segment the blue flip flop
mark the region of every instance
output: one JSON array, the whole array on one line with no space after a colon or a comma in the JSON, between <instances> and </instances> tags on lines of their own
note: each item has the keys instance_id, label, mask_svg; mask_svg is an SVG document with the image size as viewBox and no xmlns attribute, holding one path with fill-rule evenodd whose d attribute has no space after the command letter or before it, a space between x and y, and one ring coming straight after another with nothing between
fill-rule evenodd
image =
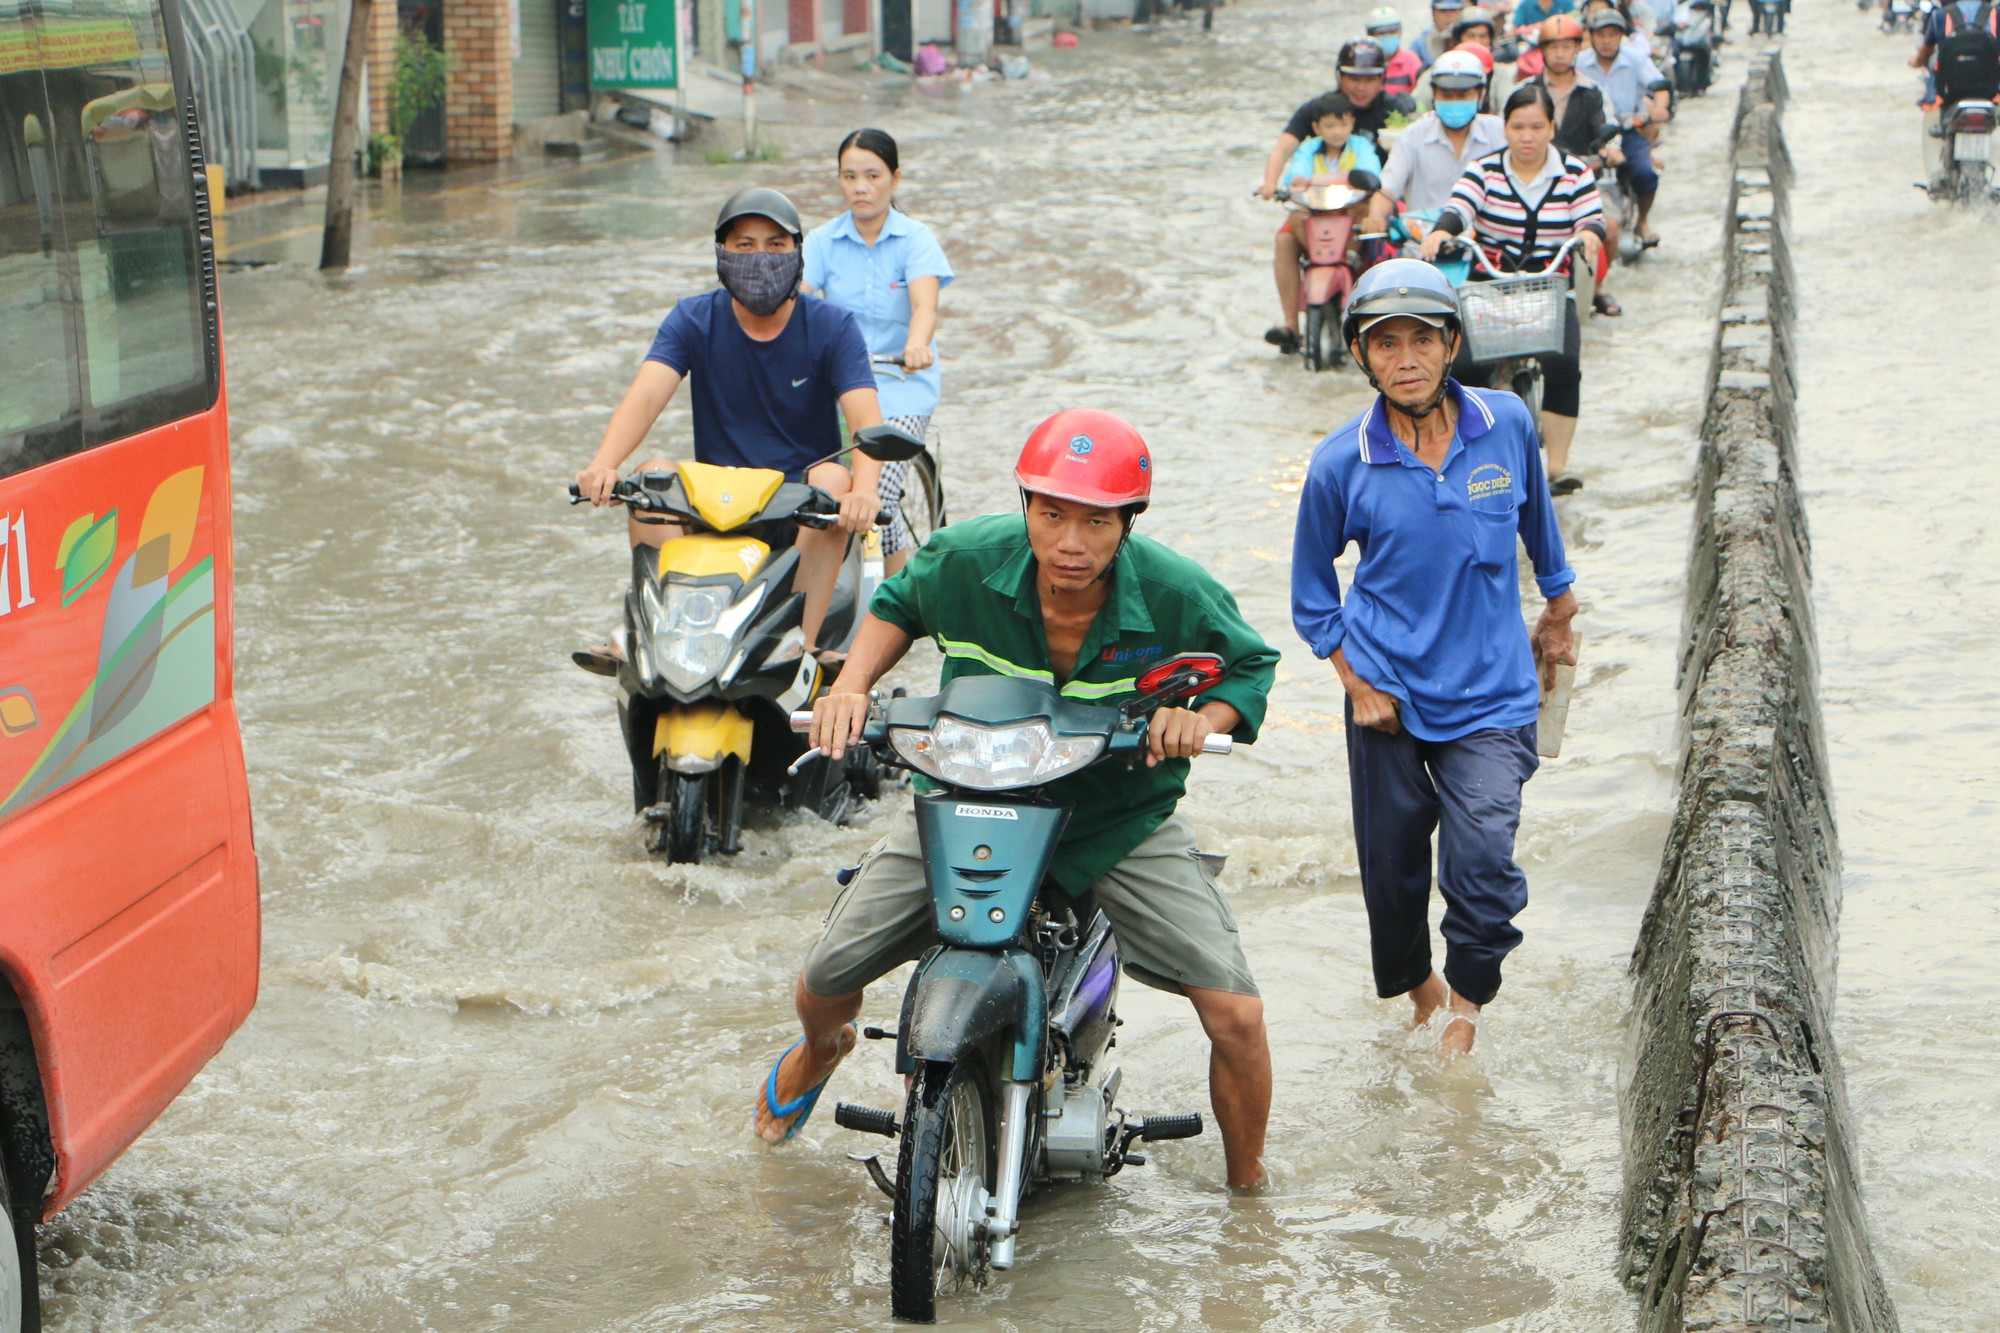
<instances>
[{"instance_id":1,"label":"blue flip flop","mask_svg":"<svg viewBox=\"0 0 2000 1333\"><path fill-rule=\"evenodd\" d=\"M788 1142L807 1124L821 1094L830 1080L831 1074L790 1102L780 1105L777 1101L776 1079L784 1058L804 1045L804 1037L784 1051L768 1072L764 1094L766 1105L775 1120L796 1114L797 1118L787 1128L784 1137Z\"/></svg>"}]
</instances>

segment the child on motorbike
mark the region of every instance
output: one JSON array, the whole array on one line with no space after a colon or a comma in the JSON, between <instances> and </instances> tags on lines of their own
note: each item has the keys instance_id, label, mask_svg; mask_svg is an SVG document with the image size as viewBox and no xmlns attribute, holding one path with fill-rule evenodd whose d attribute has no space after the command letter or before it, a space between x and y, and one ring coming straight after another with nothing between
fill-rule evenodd
<instances>
[{"instance_id":1,"label":"child on motorbike","mask_svg":"<svg viewBox=\"0 0 2000 1333\"><path fill-rule=\"evenodd\" d=\"M1299 143L1279 178L1295 195L1311 186L1346 179L1371 195L1378 186L1383 165L1372 141L1354 132L1357 117L1351 99L1337 90L1314 99L1304 111L1311 120L1314 136ZM1306 250L1305 211L1292 211L1279 232L1276 253L1276 280L1285 319L1266 333L1266 341L1289 354L1302 346L1298 328L1302 308L1297 266Z\"/></svg>"},{"instance_id":2,"label":"child on motorbike","mask_svg":"<svg viewBox=\"0 0 2000 1333\"><path fill-rule=\"evenodd\" d=\"M1296 191L1314 182L1322 183L1345 176L1358 169L1379 177L1382 167L1378 152L1370 140L1355 135L1355 108L1343 93L1329 92L1315 99L1310 111L1315 136L1302 142L1292 154L1284 174L1289 189Z\"/></svg>"}]
</instances>

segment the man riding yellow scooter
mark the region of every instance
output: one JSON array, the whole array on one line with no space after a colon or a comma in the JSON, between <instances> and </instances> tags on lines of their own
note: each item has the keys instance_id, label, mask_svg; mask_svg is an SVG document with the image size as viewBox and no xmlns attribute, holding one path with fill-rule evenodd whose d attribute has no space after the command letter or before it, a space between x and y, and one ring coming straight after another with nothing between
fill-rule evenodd
<instances>
[{"instance_id":1,"label":"man riding yellow scooter","mask_svg":"<svg viewBox=\"0 0 2000 1333\"><path fill-rule=\"evenodd\" d=\"M634 765L635 801L662 830L652 845L677 860L699 859L713 830L719 847L733 852L755 725L732 701L772 669L785 671L788 685L771 699L780 728L785 707L804 707L821 686L820 654L836 655L852 631L860 572L852 538L867 531L881 507L876 485L882 459L858 450L852 475L840 464L842 416L860 437L882 422L867 346L849 312L799 294L802 228L796 208L778 191L752 187L730 197L715 223L718 290L681 300L664 320L640 371L614 413L594 458L576 477L574 494L599 505L624 502L632 513L633 581L623 626L611 643L575 654L584 668L621 679L626 740ZM690 385L696 462L675 464L660 456L643 463L633 480L620 482L619 468L638 448L684 380ZM836 818L844 814L847 784L841 774L809 773L787 785L786 798ZM852 572L843 612L829 616L844 570Z\"/></svg>"}]
</instances>

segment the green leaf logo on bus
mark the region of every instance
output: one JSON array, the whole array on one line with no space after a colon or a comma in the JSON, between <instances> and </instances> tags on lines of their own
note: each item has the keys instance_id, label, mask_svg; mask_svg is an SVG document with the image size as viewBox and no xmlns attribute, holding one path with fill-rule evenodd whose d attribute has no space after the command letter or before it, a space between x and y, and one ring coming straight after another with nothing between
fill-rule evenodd
<instances>
[{"instance_id":1,"label":"green leaf logo on bus","mask_svg":"<svg viewBox=\"0 0 2000 1333\"><path fill-rule=\"evenodd\" d=\"M95 679L71 709L26 774L0 804L1 817L78 778L213 702L215 677L213 633L214 575L212 556L184 569L198 532L204 468L196 466L171 475L157 486L146 506L133 550L117 562L118 513L79 516L65 531L57 551L65 608L84 596L106 571L117 566L104 608ZM0 722L34 726L25 689L0 687Z\"/></svg>"}]
</instances>

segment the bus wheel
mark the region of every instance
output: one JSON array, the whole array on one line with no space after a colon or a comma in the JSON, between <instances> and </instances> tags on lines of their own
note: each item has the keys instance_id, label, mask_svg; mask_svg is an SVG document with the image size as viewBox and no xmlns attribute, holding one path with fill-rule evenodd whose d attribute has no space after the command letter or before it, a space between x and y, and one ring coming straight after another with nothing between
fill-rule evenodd
<instances>
[{"instance_id":1,"label":"bus wheel","mask_svg":"<svg viewBox=\"0 0 2000 1333\"><path fill-rule=\"evenodd\" d=\"M33 1226L16 1217L6 1176L4 1162L0 1162L0 1333L39 1333L41 1326L37 1278L37 1259Z\"/></svg>"}]
</instances>

